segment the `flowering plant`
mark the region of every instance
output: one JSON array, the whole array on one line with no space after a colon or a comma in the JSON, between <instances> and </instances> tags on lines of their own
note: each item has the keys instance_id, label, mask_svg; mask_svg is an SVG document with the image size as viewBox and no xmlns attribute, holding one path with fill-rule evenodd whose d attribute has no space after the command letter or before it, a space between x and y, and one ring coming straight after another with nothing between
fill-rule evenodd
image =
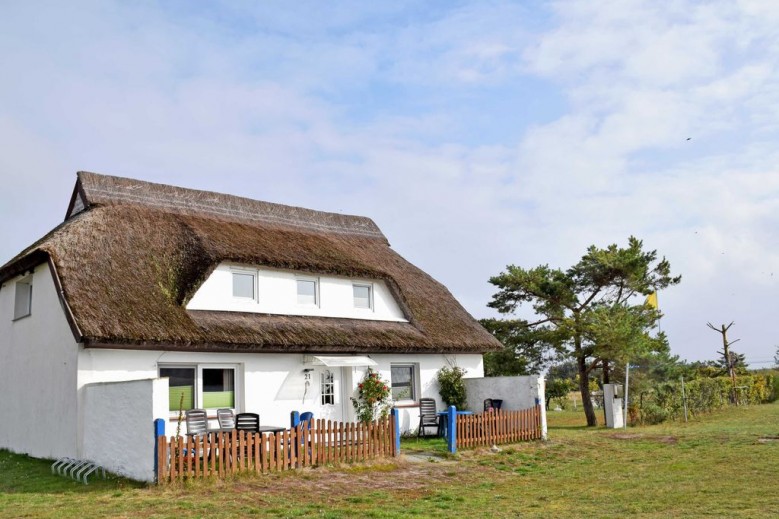
<instances>
[{"instance_id":1,"label":"flowering plant","mask_svg":"<svg viewBox=\"0 0 779 519\"><path fill-rule=\"evenodd\" d=\"M369 368L364 378L358 385L358 394L357 398L352 397L351 399L359 420L364 423L371 422L378 418L383 418L388 415L391 405L391 397L390 388L388 384L380 378L379 374Z\"/></svg>"}]
</instances>

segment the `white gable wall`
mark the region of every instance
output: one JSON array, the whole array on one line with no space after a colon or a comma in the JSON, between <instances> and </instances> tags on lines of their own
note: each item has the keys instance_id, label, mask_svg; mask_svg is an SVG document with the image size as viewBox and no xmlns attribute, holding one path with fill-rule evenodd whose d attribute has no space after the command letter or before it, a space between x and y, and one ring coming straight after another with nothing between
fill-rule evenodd
<instances>
[{"instance_id":1,"label":"white gable wall","mask_svg":"<svg viewBox=\"0 0 779 519\"><path fill-rule=\"evenodd\" d=\"M19 278L10 280L0 287L0 396L0 415L2 422L0 429L0 447L38 457L52 458L76 456L78 447L77 429L78 413L76 396L77 344L65 317L48 264L44 263L34 268L31 315L12 322L14 311L15 283Z\"/></svg>"},{"instance_id":2,"label":"white gable wall","mask_svg":"<svg viewBox=\"0 0 779 519\"><path fill-rule=\"evenodd\" d=\"M265 268L256 269L249 266L233 265L225 263L219 265L197 291L188 304L187 310L218 310L290 315L316 316L405 322L406 319L384 281L324 275L317 275ZM257 276L257 301L242 300L232 297L232 273L234 272L255 272ZM296 280L300 277L306 279L319 279L319 305L298 305L297 300L297 287ZM354 308L353 291L352 287L354 283L371 285L373 289L373 310Z\"/></svg>"}]
</instances>

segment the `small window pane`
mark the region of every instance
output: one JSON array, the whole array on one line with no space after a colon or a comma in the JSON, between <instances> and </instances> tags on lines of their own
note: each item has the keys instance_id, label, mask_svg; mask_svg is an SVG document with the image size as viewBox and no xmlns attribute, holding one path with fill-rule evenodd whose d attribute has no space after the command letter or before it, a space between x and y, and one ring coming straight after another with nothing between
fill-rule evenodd
<instances>
[{"instance_id":1,"label":"small window pane","mask_svg":"<svg viewBox=\"0 0 779 519\"><path fill-rule=\"evenodd\" d=\"M391 389L393 400L416 400L414 384L414 366L391 366Z\"/></svg>"},{"instance_id":2,"label":"small window pane","mask_svg":"<svg viewBox=\"0 0 779 519\"><path fill-rule=\"evenodd\" d=\"M254 299L255 297L255 277L253 274L233 273L233 296L236 297Z\"/></svg>"},{"instance_id":3,"label":"small window pane","mask_svg":"<svg viewBox=\"0 0 779 519\"><path fill-rule=\"evenodd\" d=\"M226 368L210 368L202 370L203 386L203 402L202 407L207 409L222 408L235 408L234 369Z\"/></svg>"},{"instance_id":4,"label":"small window pane","mask_svg":"<svg viewBox=\"0 0 779 519\"><path fill-rule=\"evenodd\" d=\"M334 375L331 371L327 370L321 374L321 401L322 405L335 405L334 390Z\"/></svg>"},{"instance_id":5,"label":"small window pane","mask_svg":"<svg viewBox=\"0 0 779 519\"><path fill-rule=\"evenodd\" d=\"M195 376L195 368L160 368L160 377L169 377L169 410L176 413L180 408L185 411L194 408Z\"/></svg>"},{"instance_id":6,"label":"small window pane","mask_svg":"<svg viewBox=\"0 0 779 519\"><path fill-rule=\"evenodd\" d=\"M371 309L371 302L372 291L370 286L364 285L353 285L354 304L355 308Z\"/></svg>"},{"instance_id":7,"label":"small window pane","mask_svg":"<svg viewBox=\"0 0 779 519\"><path fill-rule=\"evenodd\" d=\"M309 305L317 305L316 292L316 281L310 280L297 280L297 296L298 304Z\"/></svg>"},{"instance_id":8,"label":"small window pane","mask_svg":"<svg viewBox=\"0 0 779 519\"><path fill-rule=\"evenodd\" d=\"M18 319L27 316L31 314L31 307L32 285L30 281L18 281L15 286L15 296L14 319Z\"/></svg>"}]
</instances>

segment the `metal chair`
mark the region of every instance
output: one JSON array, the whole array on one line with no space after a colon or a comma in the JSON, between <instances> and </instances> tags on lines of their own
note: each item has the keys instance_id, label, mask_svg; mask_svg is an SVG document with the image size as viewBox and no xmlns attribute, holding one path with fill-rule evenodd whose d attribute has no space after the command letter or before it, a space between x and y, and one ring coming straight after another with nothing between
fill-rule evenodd
<instances>
[{"instance_id":1,"label":"metal chair","mask_svg":"<svg viewBox=\"0 0 779 519\"><path fill-rule=\"evenodd\" d=\"M206 411L203 409L190 409L185 412L187 432L185 433L189 436L200 436L208 434L208 419Z\"/></svg>"},{"instance_id":2,"label":"metal chair","mask_svg":"<svg viewBox=\"0 0 779 519\"><path fill-rule=\"evenodd\" d=\"M435 427L438 435L439 429L439 417L437 413L437 409L435 400L431 398L422 398L420 401L420 419L418 431L418 437L424 434L424 429L428 427Z\"/></svg>"},{"instance_id":3,"label":"metal chair","mask_svg":"<svg viewBox=\"0 0 779 519\"><path fill-rule=\"evenodd\" d=\"M232 409L226 408L222 409L217 409L217 418L219 423L219 427L220 431L230 431L236 428L236 423L235 416Z\"/></svg>"},{"instance_id":4,"label":"metal chair","mask_svg":"<svg viewBox=\"0 0 779 519\"><path fill-rule=\"evenodd\" d=\"M259 432L260 422L260 418L259 414L253 413L240 413L235 416L235 429L241 431L239 430L254 432Z\"/></svg>"}]
</instances>

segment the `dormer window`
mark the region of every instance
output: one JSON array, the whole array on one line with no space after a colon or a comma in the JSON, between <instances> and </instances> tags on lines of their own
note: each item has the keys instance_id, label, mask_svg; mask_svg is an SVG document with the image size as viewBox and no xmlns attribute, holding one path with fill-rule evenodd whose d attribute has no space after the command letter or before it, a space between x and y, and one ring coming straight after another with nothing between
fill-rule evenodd
<instances>
[{"instance_id":1,"label":"dormer window","mask_svg":"<svg viewBox=\"0 0 779 519\"><path fill-rule=\"evenodd\" d=\"M31 315L32 282L32 276L30 275L17 282L15 286L15 291L14 320L22 318Z\"/></svg>"},{"instance_id":2,"label":"dormer window","mask_svg":"<svg viewBox=\"0 0 779 519\"><path fill-rule=\"evenodd\" d=\"M353 295L354 307L358 309L364 309L371 310L373 307L373 289L371 285L357 284L353 284Z\"/></svg>"},{"instance_id":3,"label":"dormer window","mask_svg":"<svg viewBox=\"0 0 779 519\"><path fill-rule=\"evenodd\" d=\"M317 306L319 302L318 280L315 278L303 278L297 277L297 302L299 305L312 306Z\"/></svg>"},{"instance_id":4,"label":"dormer window","mask_svg":"<svg viewBox=\"0 0 779 519\"><path fill-rule=\"evenodd\" d=\"M242 272L234 271L232 274L232 292L234 298L250 300L256 300L256 274L252 272Z\"/></svg>"}]
</instances>

